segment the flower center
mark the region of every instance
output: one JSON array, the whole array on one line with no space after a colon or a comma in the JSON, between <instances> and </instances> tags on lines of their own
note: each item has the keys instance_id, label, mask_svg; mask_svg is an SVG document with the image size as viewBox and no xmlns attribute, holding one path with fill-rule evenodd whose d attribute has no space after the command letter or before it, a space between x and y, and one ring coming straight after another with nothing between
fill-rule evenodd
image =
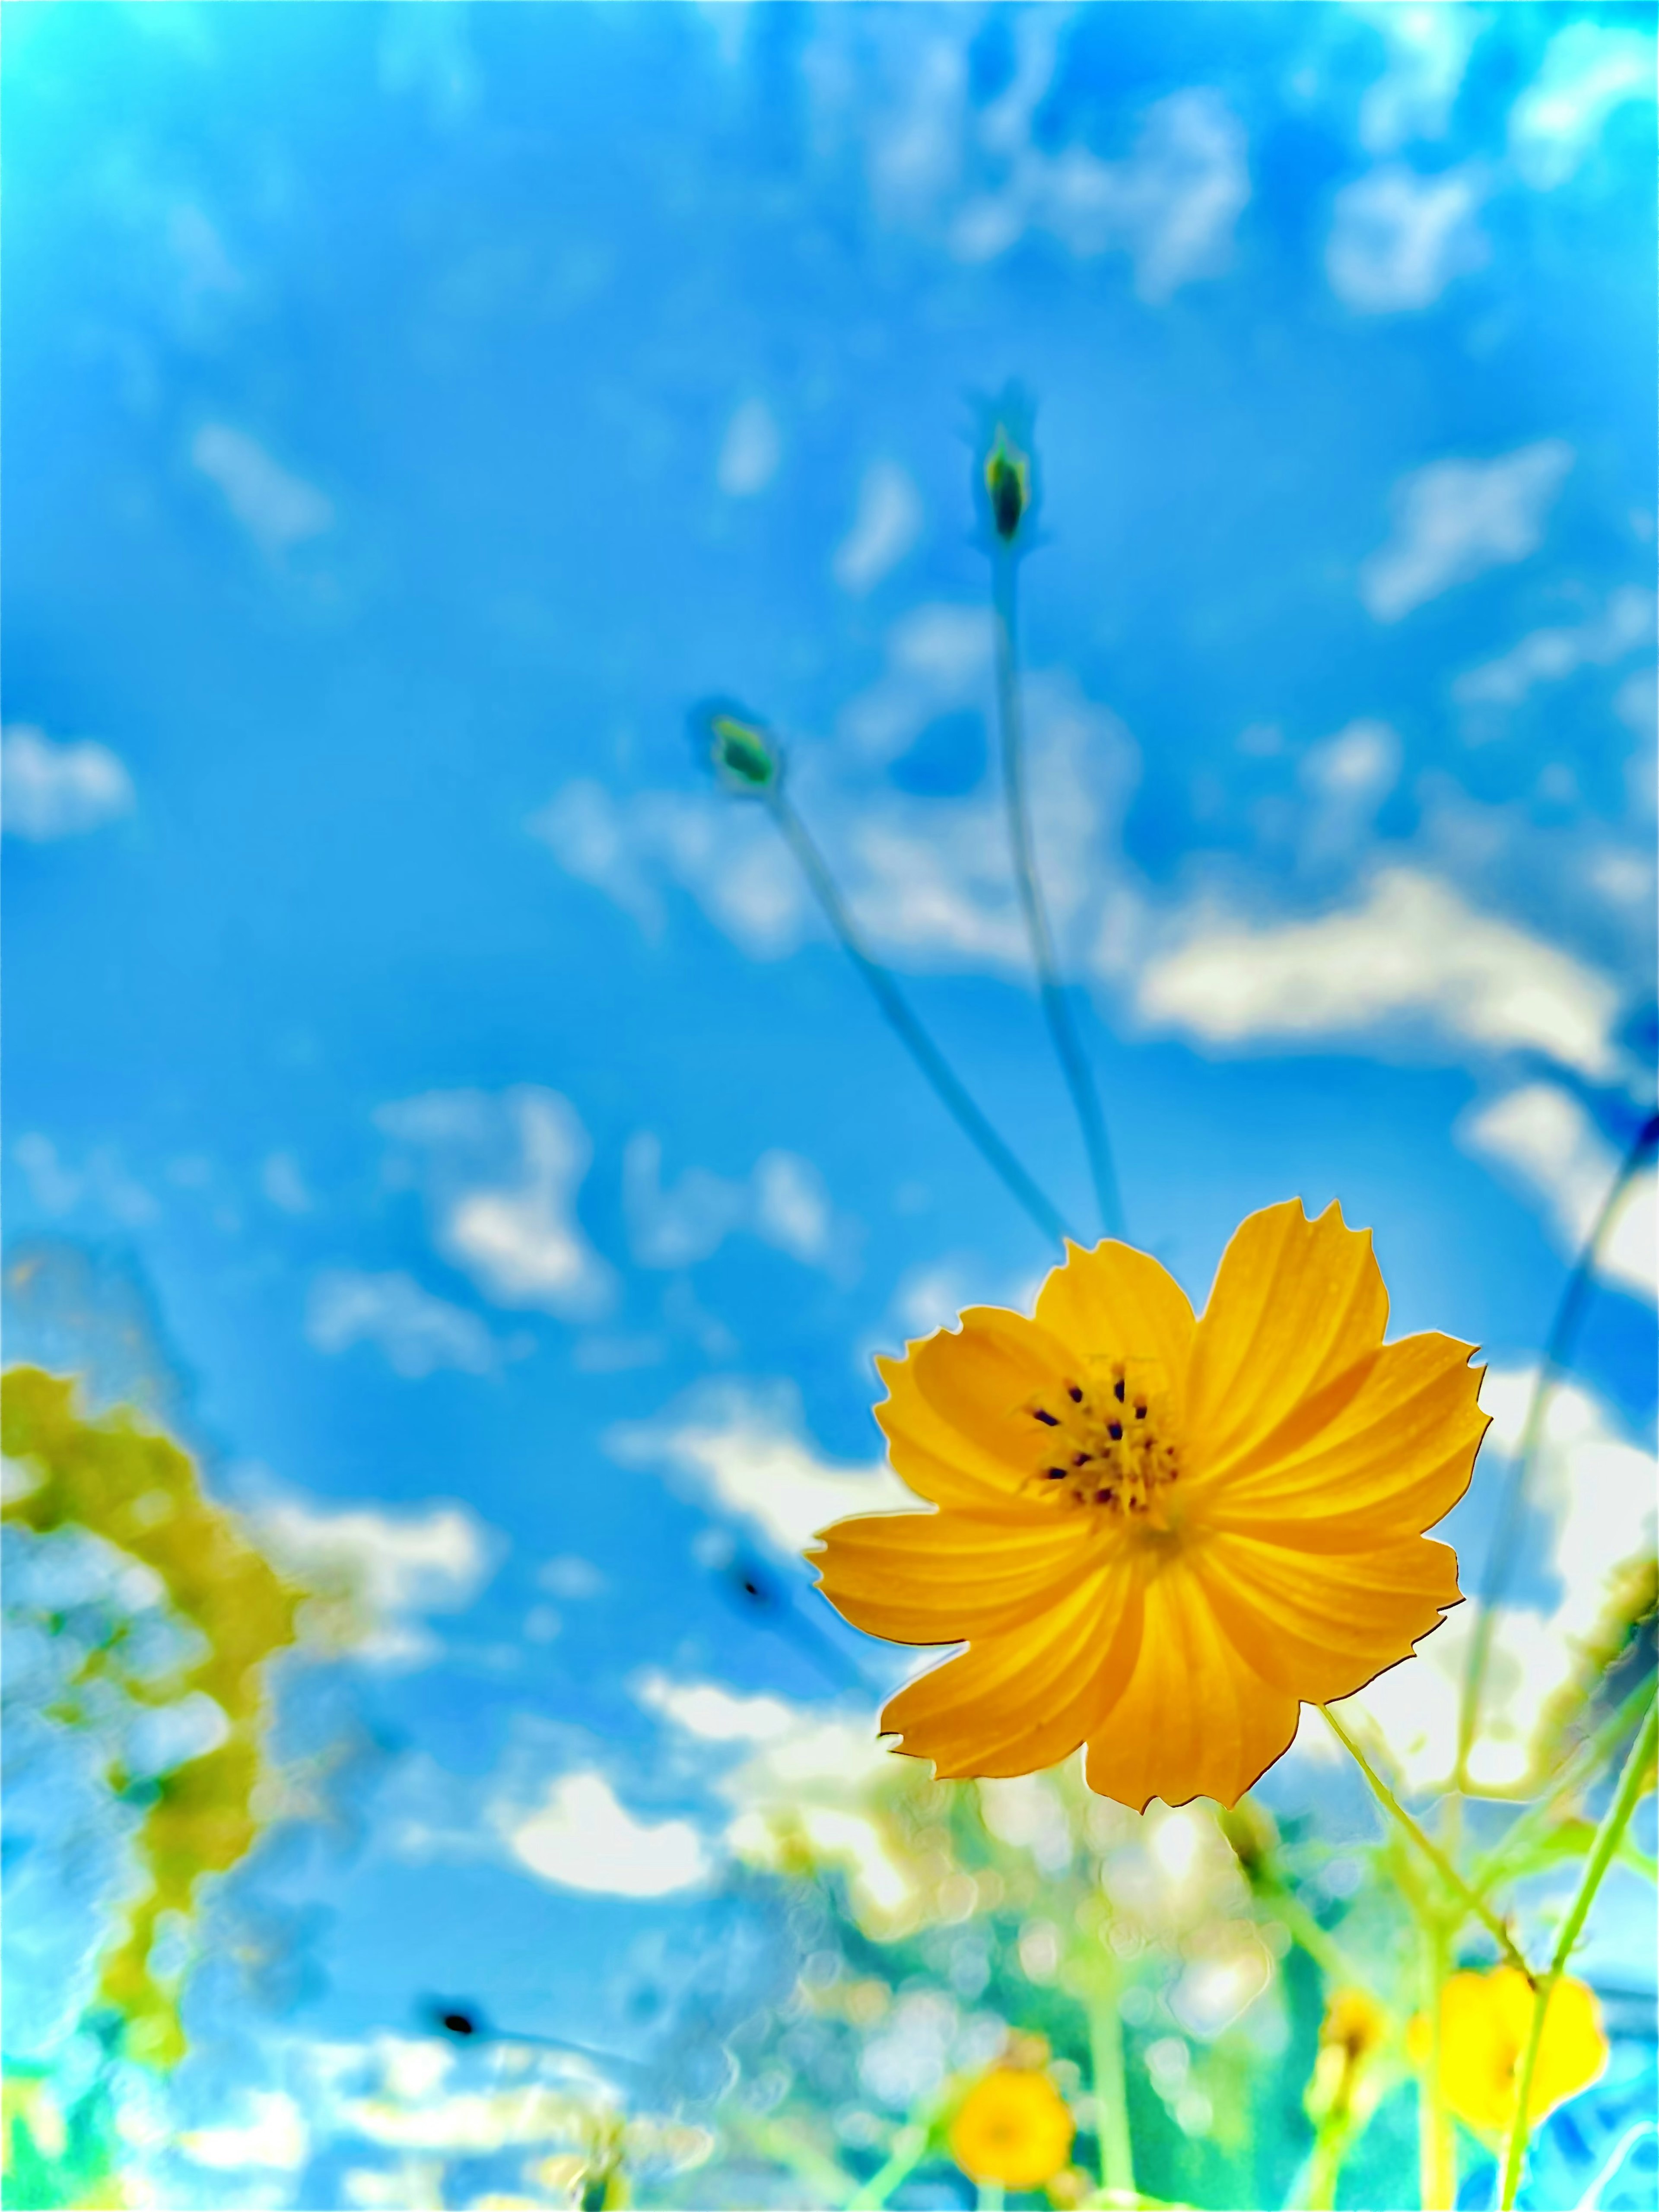
<instances>
[{"instance_id":1,"label":"flower center","mask_svg":"<svg viewBox=\"0 0 1659 2212\"><path fill-rule=\"evenodd\" d=\"M1056 1389L1036 1395L1023 1408L1035 1425L1037 1462L1027 1485L1072 1507L1091 1507L1154 1529L1170 1528L1170 1492L1180 1476L1176 1411L1160 1364L1150 1359L1092 1359L1084 1371L1064 1378Z\"/></svg>"}]
</instances>

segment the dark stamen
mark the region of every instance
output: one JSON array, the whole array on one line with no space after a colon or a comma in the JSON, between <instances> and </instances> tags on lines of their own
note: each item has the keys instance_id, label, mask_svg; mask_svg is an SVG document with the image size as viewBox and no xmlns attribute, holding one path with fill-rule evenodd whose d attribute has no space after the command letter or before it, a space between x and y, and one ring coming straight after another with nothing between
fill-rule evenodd
<instances>
[{"instance_id":1,"label":"dark stamen","mask_svg":"<svg viewBox=\"0 0 1659 2212\"><path fill-rule=\"evenodd\" d=\"M1115 1383L1113 1395L1118 1402L1122 1403L1125 1399L1125 1385L1124 1381L1121 1376Z\"/></svg>"},{"instance_id":2,"label":"dark stamen","mask_svg":"<svg viewBox=\"0 0 1659 2212\"><path fill-rule=\"evenodd\" d=\"M1034 1416L1036 1420L1048 1425L1059 1425L1058 1418L1044 1409L1037 1408Z\"/></svg>"},{"instance_id":3,"label":"dark stamen","mask_svg":"<svg viewBox=\"0 0 1659 2212\"><path fill-rule=\"evenodd\" d=\"M1091 1455L1085 1453L1079 1453L1073 1455L1073 1465L1079 1468L1087 1465L1090 1462Z\"/></svg>"},{"instance_id":4,"label":"dark stamen","mask_svg":"<svg viewBox=\"0 0 1659 2212\"><path fill-rule=\"evenodd\" d=\"M1135 1416L1138 1420L1146 1419L1147 1408L1145 1404L1138 1404L1135 1408Z\"/></svg>"},{"instance_id":5,"label":"dark stamen","mask_svg":"<svg viewBox=\"0 0 1659 2212\"><path fill-rule=\"evenodd\" d=\"M1067 1472L1063 1467L1051 1467L1045 1470L1047 1476L1050 1479L1065 1480Z\"/></svg>"},{"instance_id":6,"label":"dark stamen","mask_svg":"<svg viewBox=\"0 0 1659 2212\"><path fill-rule=\"evenodd\" d=\"M1085 1393L1081 1388L1074 1384L1067 1385L1069 1395L1074 1402L1082 1403Z\"/></svg>"},{"instance_id":7,"label":"dark stamen","mask_svg":"<svg viewBox=\"0 0 1659 2212\"><path fill-rule=\"evenodd\" d=\"M1109 1425L1109 1435L1112 1441L1121 1441L1124 1433L1121 1423L1115 1421Z\"/></svg>"}]
</instances>

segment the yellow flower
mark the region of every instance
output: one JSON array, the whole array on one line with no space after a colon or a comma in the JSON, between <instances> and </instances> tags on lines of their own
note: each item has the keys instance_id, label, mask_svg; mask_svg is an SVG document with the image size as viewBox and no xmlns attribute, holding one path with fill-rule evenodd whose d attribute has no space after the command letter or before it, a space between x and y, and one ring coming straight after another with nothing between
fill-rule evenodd
<instances>
[{"instance_id":1,"label":"yellow flower","mask_svg":"<svg viewBox=\"0 0 1659 2212\"><path fill-rule=\"evenodd\" d=\"M1449 1978L1441 1994L1441 2093L1449 2109L1473 2128L1492 2136L1505 2133L1512 2122L1517 2091L1517 2073L1530 2032L1534 1996L1522 1972L1504 1966L1487 1972L1460 1972ZM1565 1977L1556 1985L1548 2005L1528 2102L1528 2128L1599 2077L1608 2058L1595 1993L1582 1982ZM1408 2048L1419 2063L1427 2055L1427 2021L1419 2015L1412 2024Z\"/></svg>"},{"instance_id":2,"label":"yellow flower","mask_svg":"<svg viewBox=\"0 0 1659 2212\"><path fill-rule=\"evenodd\" d=\"M1075 2127L1069 2110L1046 2074L1002 2065L983 2075L965 2097L949 2132L950 2155L972 2180L1017 2189L1037 2189L1067 2165Z\"/></svg>"},{"instance_id":3,"label":"yellow flower","mask_svg":"<svg viewBox=\"0 0 1659 2212\"><path fill-rule=\"evenodd\" d=\"M1366 1233L1348 1231L1334 1206L1311 1224L1294 1200L1249 1217L1230 1241L1202 1319L1158 1261L1121 1243L1069 1251L1041 1288L1034 1318L984 1307L879 1365L890 1395L878 1410L896 1472L935 1511L848 1519L823 1532L817 1564L826 1596L854 1626L901 1644L970 1645L890 1701L880 1724L945 1777L1018 1775L1054 1765L1086 1741L1090 1788L1134 1808L1205 1795L1231 1806L1291 1743L1302 1701L1346 1697L1409 1653L1460 1598L1454 1553L1422 1535L1464 1492L1485 1426L1468 1346L1434 1334L1384 1345L1388 1297Z\"/></svg>"},{"instance_id":4,"label":"yellow flower","mask_svg":"<svg viewBox=\"0 0 1659 2212\"><path fill-rule=\"evenodd\" d=\"M1333 1992L1322 2021L1314 2073L1304 2100L1307 2111L1316 2122L1343 2116L1368 2117L1376 2100L1376 2085L1366 2090L1364 2078L1371 2060L1388 2038L1388 2015L1367 1991L1346 1987Z\"/></svg>"}]
</instances>

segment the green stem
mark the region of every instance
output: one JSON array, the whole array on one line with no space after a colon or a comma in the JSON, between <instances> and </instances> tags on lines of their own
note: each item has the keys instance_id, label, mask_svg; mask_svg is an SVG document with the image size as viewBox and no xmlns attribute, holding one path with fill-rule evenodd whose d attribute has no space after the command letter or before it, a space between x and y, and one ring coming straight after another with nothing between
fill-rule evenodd
<instances>
[{"instance_id":1,"label":"green stem","mask_svg":"<svg viewBox=\"0 0 1659 2212\"><path fill-rule=\"evenodd\" d=\"M969 1094L890 975L866 949L823 860L781 787L775 787L766 799L773 817L842 946L870 989L882 1013L953 1118L1045 1237L1064 1243L1066 1233L1064 1218L1028 1173Z\"/></svg>"},{"instance_id":2,"label":"green stem","mask_svg":"<svg viewBox=\"0 0 1659 2212\"><path fill-rule=\"evenodd\" d=\"M1485 1896L1504 1877L1512 1863L1525 1852L1547 1825L1554 1808L1584 1785L1628 1730L1654 1694L1651 1678L1640 1681L1609 1717L1580 1744L1545 1796L1522 1814L1475 1868L1470 1886Z\"/></svg>"},{"instance_id":3,"label":"green stem","mask_svg":"<svg viewBox=\"0 0 1659 2212\"><path fill-rule=\"evenodd\" d=\"M979 2212L1003 2212L1005 2202L1005 2190L1002 2184L994 2181L978 2184L976 2191L976 2203Z\"/></svg>"},{"instance_id":4,"label":"green stem","mask_svg":"<svg viewBox=\"0 0 1659 2212\"><path fill-rule=\"evenodd\" d=\"M1037 977L1043 1014L1079 1124L1103 1226L1109 1237L1123 1235L1121 1206L1103 1113L1090 1066L1077 1035L1057 968L1049 923L1037 874L1025 790L1022 716L1016 647L1016 568L1013 552L1004 547L994 554L994 602L998 698L1005 803L1014 872Z\"/></svg>"},{"instance_id":5,"label":"green stem","mask_svg":"<svg viewBox=\"0 0 1659 2212\"><path fill-rule=\"evenodd\" d=\"M1422 1923L1425 2013L1428 2026L1428 2048L1419 2077L1419 2119L1420 2197L1424 2212L1450 2212L1455 2203L1457 2166L1455 2131L1443 2095L1443 2029L1442 1994L1450 1970L1450 1947L1445 1922L1432 1917Z\"/></svg>"},{"instance_id":6,"label":"green stem","mask_svg":"<svg viewBox=\"0 0 1659 2212\"><path fill-rule=\"evenodd\" d=\"M1445 1853L1431 1840L1372 1767L1355 1739L1326 1705L1319 1708L1337 1738L1354 1759L1379 1802L1437 1873L1465 1911L1480 1919L1498 1944L1507 1960L1525 1976L1530 1985L1534 1981L1532 1972L1505 1928L1487 1904L1469 1887Z\"/></svg>"},{"instance_id":7,"label":"green stem","mask_svg":"<svg viewBox=\"0 0 1659 2212\"><path fill-rule=\"evenodd\" d=\"M1307 2212L1334 2212L1336 2189L1343 2160L1355 2131L1351 2116L1346 2113L1326 2119L1319 2125L1310 2156L1301 2201Z\"/></svg>"},{"instance_id":8,"label":"green stem","mask_svg":"<svg viewBox=\"0 0 1659 2212\"><path fill-rule=\"evenodd\" d=\"M849 2200L848 2212L875 2212L885 2204L890 2195L927 2155L932 2135L931 2124L914 2120L899 2130L888 2160Z\"/></svg>"},{"instance_id":9,"label":"green stem","mask_svg":"<svg viewBox=\"0 0 1659 2212\"><path fill-rule=\"evenodd\" d=\"M1614 1795L1604 1814L1576 1896L1559 1931L1548 1968L1536 1985L1528 2039L1517 2074L1516 2100L1506 2143L1500 2201L1502 2212L1511 2212L1518 2191L1530 2131L1528 2112L1548 2006L1582 1930L1595 1898L1644 1788L1659 1739L1659 1705L1651 1696L1646 1719L1626 1758Z\"/></svg>"},{"instance_id":10,"label":"green stem","mask_svg":"<svg viewBox=\"0 0 1659 2212\"><path fill-rule=\"evenodd\" d=\"M1333 1986L1355 1988L1376 1999L1366 1977L1356 1968L1339 1943L1294 1893L1276 1882L1265 1891L1264 1901L1271 1905L1272 1917L1279 1921L1297 1944L1309 1955Z\"/></svg>"},{"instance_id":11,"label":"green stem","mask_svg":"<svg viewBox=\"0 0 1659 2212\"><path fill-rule=\"evenodd\" d=\"M1135 2194L1132 2138L1129 2125L1121 2017L1115 1991L1096 2001L1090 2008L1090 2038L1100 2180L1103 2191L1132 2199Z\"/></svg>"},{"instance_id":12,"label":"green stem","mask_svg":"<svg viewBox=\"0 0 1659 2212\"><path fill-rule=\"evenodd\" d=\"M1460 1702L1458 1745L1453 1788L1467 1792L1468 1760L1474 1743L1498 1604L1508 1584L1519 1539L1521 1514L1539 1445L1550 1395L1568 1359L1590 1297L1601 1244L1632 1180L1659 1143L1659 1115L1650 1117L1633 1140L1585 1240L1564 1289L1534 1384L1520 1439L1502 1497L1478 1595Z\"/></svg>"}]
</instances>

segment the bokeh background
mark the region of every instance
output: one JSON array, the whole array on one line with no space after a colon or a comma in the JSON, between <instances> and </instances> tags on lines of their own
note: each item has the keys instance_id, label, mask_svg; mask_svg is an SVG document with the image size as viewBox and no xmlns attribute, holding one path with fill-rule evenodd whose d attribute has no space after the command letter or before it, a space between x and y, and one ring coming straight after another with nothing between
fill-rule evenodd
<instances>
[{"instance_id":1,"label":"bokeh background","mask_svg":"<svg viewBox=\"0 0 1659 2212\"><path fill-rule=\"evenodd\" d=\"M1234 1223L1288 1194L1373 1226L1399 1331L1442 1328L1484 1346L1495 1441L1449 1530L1474 1567L1565 1275L1652 1099L1654 1046L1655 12L1631 6L191 6L9 8L5 17L6 1356L82 1375L86 1408L137 1403L197 1455L208 1487L300 1583L353 1588L354 1624L279 1663L267 1825L187 1931L186 2063L127 2101L123 2160L167 2204L533 2202L498 2069L586 2080L552 2048L456 2053L428 2033L434 1999L463 1999L515 2033L583 2045L628 2109L690 2128L732 2094L726 2050L830 1954L757 1861L767 1805L820 1805L820 1850L877 1886L902 1880L860 1820L879 1696L911 1662L855 1638L815 1597L798 1548L823 1521L899 1495L879 1462L871 1358L977 1301L1024 1302L1052 1258L884 1030L764 814L717 789L686 733L696 702L734 695L781 733L793 793L872 945L1084 1237L1099 1226L1030 983L988 753L988 568L971 497L976 438L1010 379L1034 404L1042 534L1023 571L1039 859L1118 1155L1128 1229L1200 1298ZM15 1623L5 2042L24 2071L97 2070L85 2013L131 1869L134 1820L100 1784L107 1741L52 1714L52 1619L108 1601L109 1554L7 1534ZM1510 1780L1617 1563L1651 1543L1655 1394L1652 1176L1620 1212L1527 1521L1486 1771ZM854 2154L997 2037L973 1969L934 1962L939 2002L876 2013L834 2105ZM1413 1778L1445 1771L1457 1623L1370 1696ZM1243 2004L1142 2021L1160 2124L1201 2144L1216 2100L1186 2096L1193 2053L1267 2016ZM1595 1940L1651 2062L1651 1892L1615 1874ZM1263 1785L1279 1817L1369 1838L1373 1815L1315 1742ZM212 1742L215 1709L181 1699L123 1755L157 1776ZM717 2166L671 2175L663 2201L723 2202ZM750 2201L803 2201L750 2145ZM751 2109L816 2094L804 2060ZM964 2202L946 2170L899 2202Z\"/></svg>"}]
</instances>

